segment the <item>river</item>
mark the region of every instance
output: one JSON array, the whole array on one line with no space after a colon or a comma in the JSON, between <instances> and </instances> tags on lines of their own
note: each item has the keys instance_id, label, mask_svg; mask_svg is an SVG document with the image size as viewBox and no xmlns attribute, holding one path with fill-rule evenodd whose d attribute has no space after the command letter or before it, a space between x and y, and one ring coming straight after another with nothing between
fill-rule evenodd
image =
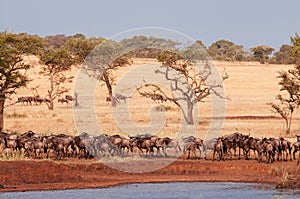
<instances>
[{"instance_id":1,"label":"river","mask_svg":"<svg viewBox=\"0 0 300 199\"><path fill-rule=\"evenodd\" d=\"M85 199L90 198L111 199L139 199L141 198L154 199L158 198L163 199L196 199L219 198L217 199L238 198L247 199L253 198L257 199L274 198L300 198L300 191L293 191L289 190L283 191L279 191L274 189L269 185L244 183L235 183L223 182L211 183L201 182L185 183L178 182L174 183L156 183L134 184L118 186L107 188L92 189L70 190L46 191L15 192L0 193L0 199L31 199L35 198L52 199L57 199L61 198L68 199Z\"/></svg>"}]
</instances>

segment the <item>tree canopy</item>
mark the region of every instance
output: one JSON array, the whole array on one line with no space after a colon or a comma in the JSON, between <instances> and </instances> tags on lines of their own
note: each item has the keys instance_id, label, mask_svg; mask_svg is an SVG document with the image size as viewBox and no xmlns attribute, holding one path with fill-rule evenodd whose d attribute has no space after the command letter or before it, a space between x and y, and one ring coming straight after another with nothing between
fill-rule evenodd
<instances>
[{"instance_id":1,"label":"tree canopy","mask_svg":"<svg viewBox=\"0 0 300 199\"><path fill-rule=\"evenodd\" d=\"M211 57L216 60L229 61L245 61L247 60L249 56L245 50L244 49L242 45L237 45L232 42L233 41L223 40L219 40L215 42L210 46L209 45L208 52Z\"/></svg>"},{"instance_id":2,"label":"tree canopy","mask_svg":"<svg viewBox=\"0 0 300 199\"><path fill-rule=\"evenodd\" d=\"M139 50L134 50L130 52L129 51L129 56L133 57L142 58L156 58L159 53L164 49L174 49L176 45L180 44L179 43L171 40L170 39L158 38L150 36L151 37L141 36L136 36L127 39L123 39L123 40L119 42L128 49L137 49ZM144 47L147 46L147 48Z\"/></svg>"},{"instance_id":3,"label":"tree canopy","mask_svg":"<svg viewBox=\"0 0 300 199\"><path fill-rule=\"evenodd\" d=\"M261 46L258 46L250 48L251 52L252 50L253 56L254 61L258 61L262 64L267 63L269 59L269 54L270 56L275 49L272 47L263 45L259 45Z\"/></svg>"},{"instance_id":4,"label":"tree canopy","mask_svg":"<svg viewBox=\"0 0 300 199\"><path fill-rule=\"evenodd\" d=\"M3 119L5 100L13 94L16 94L17 89L21 88L26 86L29 81L29 79L26 72L31 66L23 62L23 57L22 57L24 53L36 53L41 45L41 41L38 37L25 34L17 34L2 32L0 35L0 131L3 129L4 123Z\"/></svg>"},{"instance_id":5,"label":"tree canopy","mask_svg":"<svg viewBox=\"0 0 300 199\"><path fill-rule=\"evenodd\" d=\"M40 72L40 74L49 78L49 83L50 83L48 91L48 96L50 103L49 101L48 108L53 111L54 105L54 100L59 96L69 90L62 86L63 83L70 82L72 78L73 77L68 77L63 73L71 69L71 67L74 63L74 60L67 49L65 47L55 48L52 46L49 47L45 47L41 50L39 54L40 62L42 64Z\"/></svg>"},{"instance_id":6,"label":"tree canopy","mask_svg":"<svg viewBox=\"0 0 300 199\"><path fill-rule=\"evenodd\" d=\"M279 80L279 85L281 86L280 91L276 98L279 102L278 104L274 103L269 103L273 109L275 113L278 113L285 120L286 126L286 133L289 134L291 130L292 119L294 111L299 108L300 104L300 40L297 34L293 37L291 37L291 43L292 45L289 51L291 58L295 64L294 68L290 69L286 71L280 71L278 76Z\"/></svg>"}]
</instances>

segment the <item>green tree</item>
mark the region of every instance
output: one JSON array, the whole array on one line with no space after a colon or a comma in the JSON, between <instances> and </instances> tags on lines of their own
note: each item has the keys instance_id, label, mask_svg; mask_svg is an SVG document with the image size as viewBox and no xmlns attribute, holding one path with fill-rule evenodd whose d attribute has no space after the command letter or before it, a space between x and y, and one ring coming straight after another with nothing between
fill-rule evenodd
<instances>
[{"instance_id":1,"label":"green tree","mask_svg":"<svg viewBox=\"0 0 300 199\"><path fill-rule=\"evenodd\" d=\"M290 52L291 56L294 58L294 64L298 65L299 67L300 63L300 38L298 34L295 34L295 36L290 38L291 40L292 48Z\"/></svg>"},{"instance_id":2,"label":"green tree","mask_svg":"<svg viewBox=\"0 0 300 199\"><path fill-rule=\"evenodd\" d=\"M244 49L242 45L237 45L230 41L226 40L218 40L209 47L208 50L209 55L213 57L212 58L216 60L229 61L244 61L248 58L248 54L247 53Z\"/></svg>"},{"instance_id":3,"label":"green tree","mask_svg":"<svg viewBox=\"0 0 300 199\"><path fill-rule=\"evenodd\" d=\"M291 41L292 45L289 51L295 67L286 71L280 71L278 78L280 79L279 84L281 86L279 95L277 95L276 99L279 100L279 104L273 103L268 103L272 108L274 112L279 114L285 121L286 127L286 133L289 134L291 130L291 127L293 116L294 111L299 108L300 102L300 38L296 33L295 37L291 37Z\"/></svg>"},{"instance_id":4,"label":"green tree","mask_svg":"<svg viewBox=\"0 0 300 199\"><path fill-rule=\"evenodd\" d=\"M155 58L161 53L162 49L174 49L176 45L180 44L179 43L168 39L152 37L153 36L148 37L144 36L135 36L127 39L123 39L123 40L119 42L128 49L137 49L139 50L134 50L128 53L130 57L145 58Z\"/></svg>"},{"instance_id":5,"label":"green tree","mask_svg":"<svg viewBox=\"0 0 300 199\"><path fill-rule=\"evenodd\" d=\"M76 63L79 64L83 63L84 61L84 60L95 47L104 41L104 39L100 38L85 38L85 36L83 35L78 34L71 37L66 41L65 46L72 55L73 56Z\"/></svg>"},{"instance_id":6,"label":"green tree","mask_svg":"<svg viewBox=\"0 0 300 199\"><path fill-rule=\"evenodd\" d=\"M46 77L48 77L49 81L48 98L50 102L48 103L47 103L49 110L53 110L54 108L54 100L59 96L68 91L69 89L66 88L62 86L63 84L67 82L71 82L73 77L72 76L68 76L64 73L70 70L72 65L74 64L74 60L67 49L64 47L57 48L45 46L41 51L40 49L39 55L40 61L42 65L40 72L40 74Z\"/></svg>"},{"instance_id":7,"label":"green tree","mask_svg":"<svg viewBox=\"0 0 300 199\"><path fill-rule=\"evenodd\" d=\"M57 34L59 35L49 36L45 36L43 40L45 45L50 47L51 45L54 48L61 48L59 47L65 46L66 42L68 41L69 37L62 34Z\"/></svg>"},{"instance_id":8,"label":"green tree","mask_svg":"<svg viewBox=\"0 0 300 199\"><path fill-rule=\"evenodd\" d=\"M17 89L21 88L26 86L29 81L29 79L26 74L26 71L32 66L22 63L23 59L22 57L24 53L31 53L36 52L38 48L41 43L41 41L38 37L25 34L21 34L17 35L12 33L2 32L0 35L0 131L2 131L4 126L4 117L5 100L12 95L16 93Z\"/></svg>"},{"instance_id":9,"label":"green tree","mask_svg":"<svg viewBox=\"0 0 300 199\"><path fill-rule=\"evenodd\" d=\"M262 64L267 63L269 59L269 54L270 56L275 49L274 48L269 46L261 45L262 46L257 46L249 49L251 50L253 55L253 59L254 61L258 61Z\"/></svg>"},{"instance_id":10,"label":"green tree","mask_svg":"<svg viewBox=\"0 0 300 199\"><path fill-rule=\"evenodd\" d=\"M294 57L291 54L292 47L291 45L283 44L280 48L280 50L279 51L274 53L273 57L271 59L271 63L280 64L292 64L296 61L294 61Z\"/></svg>"}]
</instances>

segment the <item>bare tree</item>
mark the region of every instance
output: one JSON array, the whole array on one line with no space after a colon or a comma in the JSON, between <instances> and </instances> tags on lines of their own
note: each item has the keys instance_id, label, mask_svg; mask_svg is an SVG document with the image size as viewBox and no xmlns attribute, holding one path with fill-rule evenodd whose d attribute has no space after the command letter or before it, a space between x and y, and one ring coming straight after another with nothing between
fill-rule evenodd
<instances>
[{"instance_id":1,"label":"bare tree","mask_svg":"<svg viewBox=\"0 0 300 199\"><path fill-rule=\"evenodd\" d=\"M173 103L180 108L187 124L194 124L193 117L193 113L194 105L200 102L204 102L204 99L213 93L222 98L226 98L216 91L216 87L222 87L222 82L217 83L210 85L207 84L207 80L212 74L211 68L207 62L204 65L203 70L197 71L194 66L194 61L196 57L203 56L202 52L194 54L193 58L185 59L180 53L168 51L164 51L158 56L158 60L162 63L161 69L154 71L158 74L163 74L166 80L171 82L170 89L172 93L179 92L180 96L176 97L175 95L165 92L160 85L145 82L145 84L137 88L138 93L142 96L153 100L157 102L164 102L168 101ZM184 102L185 106L179 102ZM224 81L228 76L223 78ZM173 75L175 71L176 75Z\"/></svg>"}]
</instances>

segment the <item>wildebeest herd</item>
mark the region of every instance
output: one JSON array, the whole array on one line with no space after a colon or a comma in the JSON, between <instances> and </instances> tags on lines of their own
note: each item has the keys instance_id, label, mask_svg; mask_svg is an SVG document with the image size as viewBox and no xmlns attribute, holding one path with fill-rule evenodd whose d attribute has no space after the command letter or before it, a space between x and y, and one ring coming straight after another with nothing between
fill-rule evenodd
<instances>
[{"instance_id":1,"label":"wildebeest herd","mask_svg":"<svg viewBox=\"0 0 300 199\"><path fill-rule=\"evenodd\" d=\"M18 97L17 101L14 103L12 104L16 104L19 103L23 105L41 105L43 103L50 103L50 100L46 98L42 98L38 95L34 96L24 96ZM67 94L64 98L60 98L58 99L58 103L60 103L64 104L64 103L68 104L68 103L73 101L75 99L72 96L68 95Z\"/></svg>"},{"instance_id":2,"label":"wildebeest herd","mask_svg":"<svg viewBox=\"0 0 300 199\"><path fill-rule=\"evenodd\" d=\"M155 135L146 134L124 137L117 134L113 135L102 134L97 136L86 133L75 136L63 134L55 135L42 136L32 131L28 131L20 135L10 134L4 132L0 133L0 149L1 155L8 157L23 153L26 157L33 158L52 158L59 160L73 157L80 158L101 158L117 156L120 157L130 157L137 155L145 158L172 157L170 154L180 154L176 157L202 159L207 159L207 152L212 151L212 160L226 160L239 159L243 158L247 160L251 158L260 162L273 163L275 160L280 161L296 160L299 165L300 157L300 144L299 140L293 144L289 141L283 138L264 138L260 139L236 132L229 135L224 136L208 140L204 140L191 136L184 137L178 140L167 137L159 137ZM252 155L249 154L252 150Z\"/></svg>"},{"instance_id":3,"label":"wildebeest herd","mask_svg":"<svg viewBox=\"0 0 300 199\"><path fill-rule=\"evenodd\" d=\"M41 96L21 96L23 97L19 97L15 103L21 103L23 105L41 105L43 103L49 103L50 101L51 100L44 98L39 97Z\"/></svg>"}]
</instances>

